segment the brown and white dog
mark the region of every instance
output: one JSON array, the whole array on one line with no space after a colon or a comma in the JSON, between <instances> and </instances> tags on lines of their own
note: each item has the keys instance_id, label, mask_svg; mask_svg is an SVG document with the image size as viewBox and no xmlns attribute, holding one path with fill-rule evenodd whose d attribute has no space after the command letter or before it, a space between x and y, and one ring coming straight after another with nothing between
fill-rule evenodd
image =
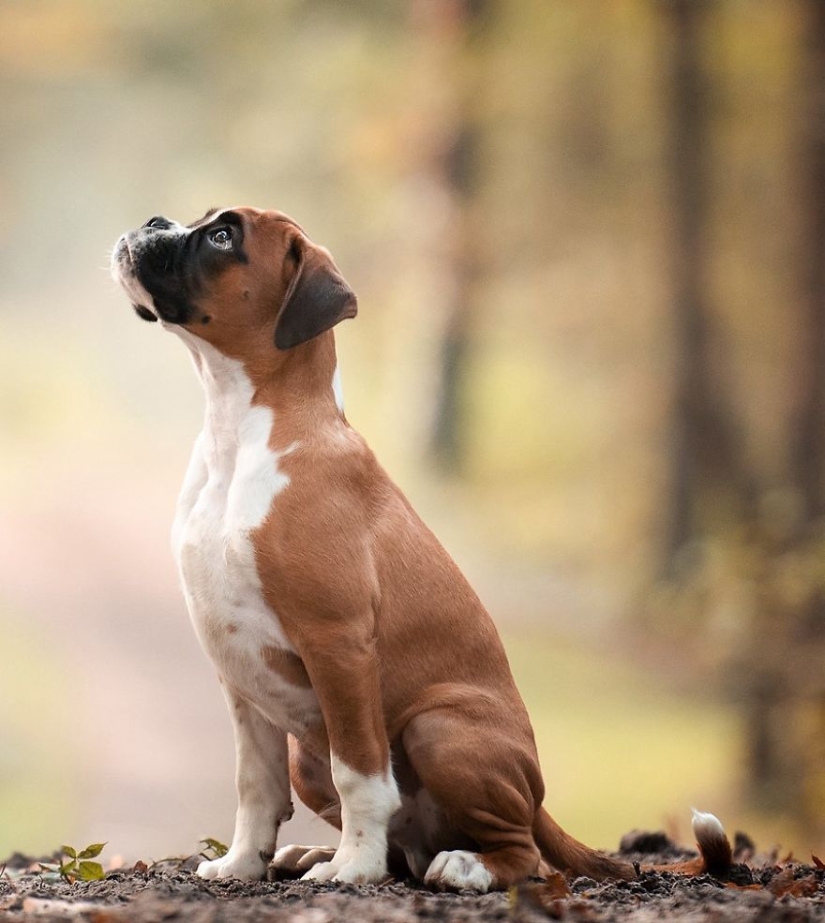
<instances>
[{"instance_id":1,"label":"brown and white dog","mask_svg":"<svg viewBox=\"0 0 825 923\"><path fill-rule=\"evenodd\" d=\"M566 834L541 807L544 791L531 725L494 625L471 587L344 416L332 328L356 313L356 299L326 250L313 243L296 223L280 212L238 208L211 211L188 227L159 216L119 238L111 268L139 315L177 333L189 349L206 393L206 415L180 495L172 538L187 604L198 638L217 668L236 735L238 808L233 843L225 857L202 863L197 872L205 878L261 878L271 858L276 873L347 882L374 883L387 876L388 861L436 888L488 891L553 868L595 878L635 876L633 866L598 854ZM291 816L290 781L303 802L342 831L338 850L289 846L275 852L278 827ZM690 869L729 863L731 847L713 815L699 815L693 826L703 855Z\"/></svg>"}]
</instances>

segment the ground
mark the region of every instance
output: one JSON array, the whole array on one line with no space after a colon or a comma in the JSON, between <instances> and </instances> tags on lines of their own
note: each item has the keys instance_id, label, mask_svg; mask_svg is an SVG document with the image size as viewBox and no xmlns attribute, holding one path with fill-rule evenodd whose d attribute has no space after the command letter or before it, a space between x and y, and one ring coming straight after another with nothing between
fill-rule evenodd
<instances>
[{"instance_id":1,"label":"ground","mask_svg":"<svg viewBox=\"0 0 825 923\"><path fill-rule=\"evenodd\" d=\"M599 883L583 878L567 881L559 875L530 881L509 892L484 895L440 894L401 881L365 887L297 882L205 882L193 873L199 857L158 862L149 867L142 863L110 871L99 881L69 883L54 875L38 873L39 866L29 857L15 855L0 867L0 921L79 921L93 923L142 923L171 920L181 923L210 923L227 920L253 923L333 923L338 920L398 923L425 921L484 923L509 920L530 923L550 918L585 923L651 923L662 918L702 923L802 923L825 920L825 865L814 857L809 865L773 855L754 858L752 844L744 837L737 837L737 864L726 882L705 875L689 878L667 872L645 871L647 864L665 864L686 857L662 834L630 834L622 839L621 854L642 867L636 881Z\"/></svg>"}]
</instances>

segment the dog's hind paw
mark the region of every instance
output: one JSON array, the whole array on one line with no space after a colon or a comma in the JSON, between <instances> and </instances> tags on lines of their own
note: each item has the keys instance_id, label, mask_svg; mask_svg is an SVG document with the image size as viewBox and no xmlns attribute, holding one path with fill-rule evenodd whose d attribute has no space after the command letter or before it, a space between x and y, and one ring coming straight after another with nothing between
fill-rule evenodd
<instances>
[{"instance_id":1,"label":"dog's hind paw","mask_svg":"<svg viewBox=\"0 0 825 923\"><path fill-rule=\"evenodd\" d=\"M317 881L332 881L356 884L377 884L388 878L385 854L364 849L355 854L339 847L332 859L328 861L320 861L302 876L302 880Z\"/></svg>"},{"instance_id":2,"label":"dog's hind paw","mask_svg":"<svg viewBox=\"0 0 825 923\"><path fill-rule=\"evenodd\" d=\"M437 854L431 863L424 877L425 884L438 890L470 890L486 894L492 884L493 876L483 863L477 854L462 850L453 851L443 851Z\"/></svg>"},{"instance_id":3,"label":"dog's hind paw","mask_svg":"<svg viewBox=\"0 0 825 923\"><path fill-rule=\"evenodd\" d=\"M292 844L281 848L277 850L267 869L267 878L271 881L300 877L318 863L328 862L334 857L336 850L330 847L307 846Z\"/></svg>"}]
</instances>

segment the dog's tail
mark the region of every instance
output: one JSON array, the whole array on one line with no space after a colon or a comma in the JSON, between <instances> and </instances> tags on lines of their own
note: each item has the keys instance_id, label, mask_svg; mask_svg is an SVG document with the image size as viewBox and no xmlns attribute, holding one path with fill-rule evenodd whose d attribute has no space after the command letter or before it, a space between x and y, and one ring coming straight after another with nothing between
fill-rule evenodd
<instances>
[{"instance_id":1,"label":"dog's tail","mask_svg":"<svg viewBox=\"0 0 825 923\"><path fill-rule=\"evenodd\" d=\"M585 876L598 880L610 879L629 880L637 877L637 867L628 862L611 858L584 845L565 832L542 807L538 809L533 826L533 833L543 859L555 869L571 876ZM684 874L700 874L706 871L717 877L723 877L733 863L731 846L720 821L713 815L694 810L692 825L700 855L695 859L667 865L646 867L661 871L671 871Z\"/></svg>"},{"instance_id":2,"label":"dog's tail","mask_svg":"<svg viewBox=\"0 0 825 923\"><path fill-rule=\"evenodd\" d=\"M694 859L679 863L652 867L656 870L665 870L695 875L707 872L715 877L724 878L730 871L733 861L733 851L722 824L715 815L698 811L693 808L692 829L700 855Z\"/></svg>"},{"instance_id":3,"label":"dog's tail","mask_svg":"<svg viewBox=\"0 0 825 923\"><path fill-rule=\"evenodd\" d=\"M533 828L534 837L543 859L556 870L575 877L586 876L599 881L610 878L628 880L637 877L635 868L631 863L613 859L586 846L564 831L541 806L536 813Z\"/></svg>"}]
</instances>

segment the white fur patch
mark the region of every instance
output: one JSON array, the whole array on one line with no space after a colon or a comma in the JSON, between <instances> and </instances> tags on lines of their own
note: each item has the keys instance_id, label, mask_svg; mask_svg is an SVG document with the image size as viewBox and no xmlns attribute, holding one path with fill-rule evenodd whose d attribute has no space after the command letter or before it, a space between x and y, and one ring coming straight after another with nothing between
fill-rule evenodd
<instances>
[{"instance_id":1,"label":"white fur patch","mask_svg":"<svg viewBox=\"0 0 825 923\"><path fill-rule=\"evenodd\" d=\"M714 814L710 813L701 812L692 807L692 830L697 840L701 841L710 837L714 837L725 838L725 833L723 825L720 821Z\"/></svg>"},{"instance_id":2,"label":"white fur patch","mask_svg":"<svg viewBox=\"0 0 825 923\"><path fill-rule=\"evenodd\" d=\"M331 880L363 884L380 882L387 874L387 832L390 819L401 804L397 787L390 767L381 775L368 776L354 771L333 754L331 758L332 777L340 798L342 829L341 841L333 859L316 865L304 875L305 879L322 881Z\"/></svg>"},{"instance_id":3,"label":"white fur patch","mask_svg":"<svg viewBox=\"0 0 825 923\"><path fill-rule=\"evenodd\" d=\"M332 388L335 399L336 405L341 412L344 413L344 403L343 386L339 367L337 364L332 379Z\"/></svg>"},{"instance_id":4,"label":"white fur patch","mask_svg":"<svg viewBox=\"0 0 825 923\"><path fill-rule=\"evenodd\" d=\"M486 894L492 882L492 875L476 854L466 850L441 851L432 862L424 878L425 885L443 890L471 890Z\"/></svg>"},{"instance_id":5,"label":"white fur patch","mask_svg":"<svg viewBox=\"0 0 825 923\"><path fill-rule=\"evenodd\" d=\"M264 601L251 535L270 513L277 496L289 486L289 478L279 467L279 460L294 447L278 454L268 447L274 418L272 409L252 404L253 388L241 363L226 357L203 341L179 327L172 327L189 347L207 396L204 428L196 443L180 496L173 532L173 543L189 612L201 643L229 688L251 703L277 728L298 734L321 717L316 695L311 688L292 686L267 664L261 653L268 647L295 652L272 609Z\"/></svg>"},{"instance_id":6,"label":"white fur patch","mask_svg":"<svg viewBox=\"0 0 825 923\"><path fill-rule=\"evenodd\" d=\"M266 862L256 852L237 850L234 843L225 856L211 860L206 860L200 863L197 868L197 875L202 878L210 880L232 878L248 881L261 880L264 876L266 868Z\"/></svg>"}]
</instances>

